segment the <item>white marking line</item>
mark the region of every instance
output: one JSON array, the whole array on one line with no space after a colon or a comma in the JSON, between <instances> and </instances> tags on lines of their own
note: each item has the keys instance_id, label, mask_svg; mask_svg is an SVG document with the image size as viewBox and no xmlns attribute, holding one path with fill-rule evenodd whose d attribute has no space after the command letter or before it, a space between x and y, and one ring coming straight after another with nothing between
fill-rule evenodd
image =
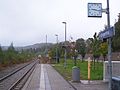
<instances>
[{"instance_id":1,"label":"white marking line","mask_svg":"<svg viewBox=\"0 0 120 90\"><path fill-rule=\"evenodd\" d=\"M45 75L45 80L46 90L51 90L51 86L49 80L46 68L44 69Z\"/></svg>"},{"instance_id":2,"label":"white marking line","mask_svg":"<svg viewBox=\"0 0 120 90\"><path fill-rule=\"evenodd\" d=\"M40 82L40 86L39 90L45 90L45 79L44 74L44 70L43 66L45 65L41 64L41 71Z\"/></svg>"}]
</instances>

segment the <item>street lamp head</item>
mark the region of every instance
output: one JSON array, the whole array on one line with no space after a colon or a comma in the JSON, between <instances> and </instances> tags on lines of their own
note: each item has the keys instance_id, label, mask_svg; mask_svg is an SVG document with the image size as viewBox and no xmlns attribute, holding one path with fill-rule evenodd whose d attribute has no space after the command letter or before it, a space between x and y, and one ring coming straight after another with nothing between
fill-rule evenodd
<instances>
[{"instance_id":1,"label":"street lamp head","mask_svg":"<svg viewBox=\"0 0 120 90\"><path fill-rule=\"evenodd\" d=\"M55 34L55 36L58 36L58 34Z\"/></svg>"},{"instance_id":2,"label":"street lamp head","mask_svg":"<svg viewBox=\"0 0 120 90\"><path fill-rule=\"evenodd\" d=\"M65 22L61 22L65 24L67 23Z\"/></svg>"}]
</instances>

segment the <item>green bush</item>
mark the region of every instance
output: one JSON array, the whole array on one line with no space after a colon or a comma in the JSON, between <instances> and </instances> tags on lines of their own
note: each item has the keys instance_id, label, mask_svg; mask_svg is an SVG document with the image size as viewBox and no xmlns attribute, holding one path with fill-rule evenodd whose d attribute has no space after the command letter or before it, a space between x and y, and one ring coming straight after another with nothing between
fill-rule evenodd
<instances>
[{"instance_id":1,"label":"green bush","mask_svg":"<svg viewBox=\"0 0 120 90\"><path fill-rule=\"evenodd\" d=\"M19 52L14 49L13 44L11 44L8 49L9 50L3 51L0 46L0 63L2 66L6 66L19 63L25 62L31 60L34 56L35 58L35 53L27 51L23 51Z\"/></svg>"}]
</instances>

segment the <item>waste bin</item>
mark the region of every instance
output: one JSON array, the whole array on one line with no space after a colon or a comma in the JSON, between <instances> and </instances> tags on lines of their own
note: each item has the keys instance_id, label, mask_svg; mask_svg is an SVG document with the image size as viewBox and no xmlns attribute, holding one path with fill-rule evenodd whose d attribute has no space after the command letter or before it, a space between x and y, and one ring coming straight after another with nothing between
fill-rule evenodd
<instances>
[{"instance_id":1,"label":"waste bin","mask_svg":"<svg viewBox=\"0 0 120 90\"><path fill-rule=\"evenodd\" d=\"M72 78L73 82L80 82L80 69L76 66L75 65L72 69Z\"/></svg>"},{"instance_id":2,"label":"waste bin","mask_svg":"<svg viewBox=\"0 0 120 90\"><path fill-rule=\"evenodd\" d=\"M120 90L120 76L116 77L112 77L112 90Z\"/></svg>"}]
</instances>

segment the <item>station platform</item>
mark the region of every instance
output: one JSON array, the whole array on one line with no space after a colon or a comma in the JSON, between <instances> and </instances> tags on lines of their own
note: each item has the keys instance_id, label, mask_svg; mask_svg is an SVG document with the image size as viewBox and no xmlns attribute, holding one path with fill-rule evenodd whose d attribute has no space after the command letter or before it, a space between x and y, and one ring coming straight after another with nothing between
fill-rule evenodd
<instances>
[{"instance_id":1,"label":"station platform","mask_svg":"<svg viewBox=\"0 0 120 90\"><path fill-rule=\"evenodd\" d=\"M48 64L37 64L35 69L24 86L22 90L74 90L76 89L72 87L56 70L54 70L52 66Z\"/></svg>"}]
</instances>

